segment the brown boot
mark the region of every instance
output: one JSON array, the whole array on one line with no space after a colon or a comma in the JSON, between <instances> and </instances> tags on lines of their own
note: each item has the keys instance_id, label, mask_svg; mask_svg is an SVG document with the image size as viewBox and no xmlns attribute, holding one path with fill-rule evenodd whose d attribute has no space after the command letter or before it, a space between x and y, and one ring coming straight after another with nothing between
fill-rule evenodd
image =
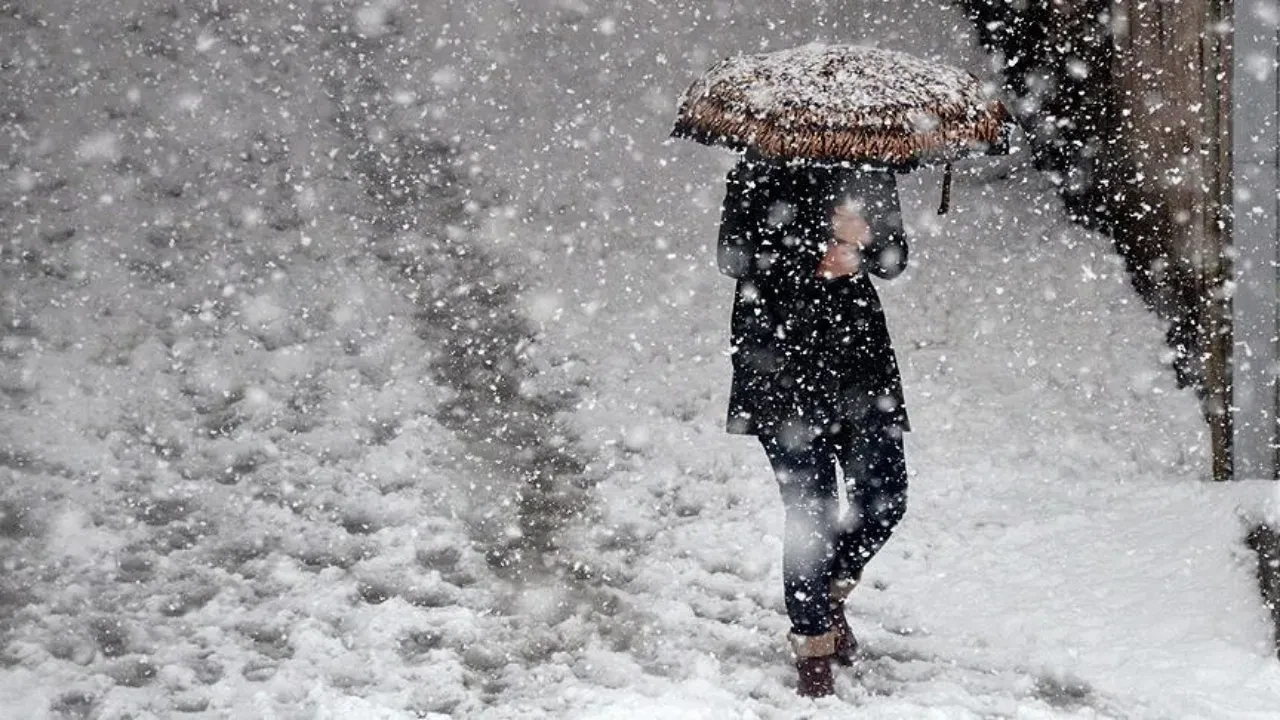
<instances>
[{"instance_id":1,"label":"brown boot","mask_svg":"<svg viewBox=\"0 0 1280 720\"><path fill-rule=\"evenodd\" d=\"M794 655L798 674L797 695L814 698L834 695L834 680L831 667L831 661L834 655L837 635L833 630L821 635L809 636L790 634L789 638Z\"/></svg>"},{"instance_id":2,"label":"brown boot","mask_svg":"<svg viewBox=\"0 0 1280 720\"><path fill-rule=\"evenodd\" d=\"M857 577L852 579L832 580L829 587L831 623L833 633L837 635L833 660L842 666L849 667L855 664L858 647L858 643L847 620L844 609L846 600L858 581Z\"/></svg>"}]
</instances>

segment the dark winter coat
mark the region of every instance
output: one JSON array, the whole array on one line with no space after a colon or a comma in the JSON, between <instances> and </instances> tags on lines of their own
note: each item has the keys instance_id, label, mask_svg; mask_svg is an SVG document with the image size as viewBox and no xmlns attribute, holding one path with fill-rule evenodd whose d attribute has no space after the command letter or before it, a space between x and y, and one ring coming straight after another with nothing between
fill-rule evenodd
<instances>
[{"instance_id":1,"label":"dark winter coat","mask_svg":"<svg viewBox=\"0 0 1280 720\"><path fill-rule=\"evenodd\" d=\"M782 436L837 431L843 426L892 425L909 430L898 367L881 304L867 272L889 279L904 271L908 252L893 173L884 171L810 165L783 165L750 158L742 160L729 174L718 243L719 271L738 280L731 322L733 375L728 421L729 433ZM856 275L832 279L818 277L817 268L833 236L831 218L834 208L851 196L862 202L872 239L863 251L861 269Z\"/></svg>"}]
</instances>

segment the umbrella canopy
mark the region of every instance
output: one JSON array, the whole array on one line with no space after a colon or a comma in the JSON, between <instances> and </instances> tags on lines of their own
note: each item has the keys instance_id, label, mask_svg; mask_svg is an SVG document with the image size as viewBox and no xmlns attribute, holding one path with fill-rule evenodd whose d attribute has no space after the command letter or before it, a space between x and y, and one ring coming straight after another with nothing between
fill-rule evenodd
<instances>
[{"instance_id":1,"label":"umbrella canopy","mask_svg":"<svg viewBox=\"0 0 1280 720\"><path fill-rule=\"evenodd\" d=\"M1006 150L1011 119L1003 104L988 95L974 76L953 66L925 61L903 53L857 46L813 44L771 53L729 57L715 64L685 91L672 135L740 150L750 149L771 158L864 162L907 167L923 163L946 162L969 155L999 153Z\"/></svg>"}]
</instances>

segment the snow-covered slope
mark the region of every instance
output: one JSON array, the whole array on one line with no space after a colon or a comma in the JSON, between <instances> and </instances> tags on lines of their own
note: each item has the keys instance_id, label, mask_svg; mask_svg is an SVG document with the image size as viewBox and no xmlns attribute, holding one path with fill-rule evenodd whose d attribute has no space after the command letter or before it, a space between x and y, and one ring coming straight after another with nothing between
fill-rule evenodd
<instances>
[{"instance_id":1,"label":"snow-covered slope","mask_svg":"<svg viewBox=\"0 0 1280 720\"><path fill-rule=\"evenodd\" d=\"M935 217L936 174L903 180L914 266L883 289L916 430L907 441L913 483L909 516L854 598L855 623L869 655L862 678L842 677L837 700L797 701L784 655L778 500L761 451L749 440L723 434L729 282L715 275L711 251L727 154L665 139L676 97L694 75L723 54L820 40L871 42L981 70L962 19L941 4L876 1L713 4L678 2L215 2L186 5L148 0L14 2L0 23L4 254L0 293L0 717L706 717L888 717L1272 718L1280 683L1234 509L1265 487L1204 485L1206 458L1194 401L1163 368L1162 328L1134 299L1105 240L1067 224L1046 180L1012 158L959 177L950 216Z\"/></svg>"}]
</instances>

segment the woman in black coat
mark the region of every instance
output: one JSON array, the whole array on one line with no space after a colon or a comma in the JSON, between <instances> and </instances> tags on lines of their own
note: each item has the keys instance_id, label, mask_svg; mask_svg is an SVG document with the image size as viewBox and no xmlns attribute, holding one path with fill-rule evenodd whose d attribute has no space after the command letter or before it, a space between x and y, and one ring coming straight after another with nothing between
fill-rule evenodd
<instances>
[{"instance_id":1,"label":"woman in black coat","mask_svg":"<svg viewBox=\"0 0 1280 720\"><path fill-rule=\"evenodd\" d=\"M729 173L718 244L719 270L738 280L732 316L733 374L728 421L728 432L758 436L774 470L785 506L784 587L801 695L832 694L831 661L852 664L856 645L843 611L844 600L872 556L882 547L905 510L907 484L902 435L909 427L898 369L881 304L867 272L889 280L904 271L908 256L894 177L891 171L807 163L776 163L748 155ZM843 471L851 512L840 519L835 465Z\"/></svg>"}]
</instances>

